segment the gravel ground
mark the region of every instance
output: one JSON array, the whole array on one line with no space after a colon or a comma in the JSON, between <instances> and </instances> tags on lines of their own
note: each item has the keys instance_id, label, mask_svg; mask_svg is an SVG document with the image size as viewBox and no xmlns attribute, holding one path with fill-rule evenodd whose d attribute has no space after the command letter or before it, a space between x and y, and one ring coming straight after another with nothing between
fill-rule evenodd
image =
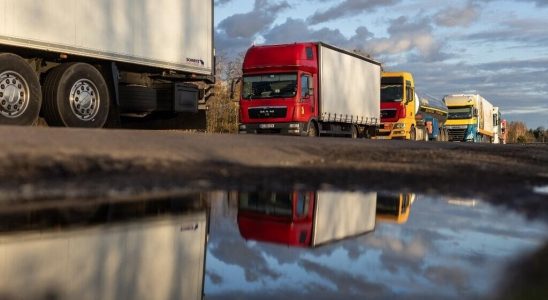
<instances>
[{"instance_id":1,"label":"gravel ground","mask_svg":"<svg viewBox=\"0 0 548 300\"><path fill-rule=\"evenodd\" d=\"M280 190L347 189L356 190L401 191L479 198L523 212L531 216L548 215L547 194L538 192L548 185L548 144L524 145L500 145L453 143L390 141L336 138L310 138L275 136L229 135L202 134L166 131L95 130L28 127L0 127L0 201L6 203L36 201L50 201L139 197L157 197L193 191L234 190Z\"/></svg>"}]
</instances>

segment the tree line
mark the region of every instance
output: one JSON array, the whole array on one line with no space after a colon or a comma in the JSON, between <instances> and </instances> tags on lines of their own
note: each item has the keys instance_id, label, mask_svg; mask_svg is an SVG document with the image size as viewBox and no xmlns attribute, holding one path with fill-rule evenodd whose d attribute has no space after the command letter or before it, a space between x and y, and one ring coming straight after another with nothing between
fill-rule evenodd
<instances>
[{"instance_id":1,"label":"tree line","mask_svg":"<svg viewBox=\"0 0 548 300\"><path fill-rule=\"evenodd\" d=\"M233 58L221 54L216 57L216 82L213 90L214 96L208 100L207 123L207 131L211 133L235 133L238 131L239 113L239 105L237 101L239 98L239 87L234 81L242 76L242 66L244 54L243 53Z\"/></svg>"},{"instance_id":2,"label":"tree line","mask_svg":"<svg viewBox=\"0 0 548 300\"><path fill-rule=\"evenodd\" d=\"M534 129L528 129L525 123L520 121L513 121L508 124L507 129L508 135L508 139L507 143L548 143L548 130L541 126Z\"/></svg>"}]
</instances>

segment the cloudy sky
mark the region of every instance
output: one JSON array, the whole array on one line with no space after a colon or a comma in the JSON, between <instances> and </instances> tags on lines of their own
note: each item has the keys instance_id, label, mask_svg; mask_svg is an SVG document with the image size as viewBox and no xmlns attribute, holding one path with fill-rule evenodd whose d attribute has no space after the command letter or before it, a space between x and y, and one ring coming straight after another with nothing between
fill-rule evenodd
<instances>
[{"instance_id":1,"label":"cloudy sky","mask_svg":"<svg viewBox=\"0 0 548 300\"><path fill-rule=\"evenodd\" d=\"M437 0L215 0L216 49L218 54L233 56L243 52L252 44L284 43L302 41L323 41L351 50L358 49L370 54L383 63L386 70L406 70L414 73L417 87L421 92L440 98L447 94L468 91L477 91L502 110L504 119L525 121L530 128L541 126L548 127L548 0L455 0L451 1Z\"/></svg>"}]
</instances>

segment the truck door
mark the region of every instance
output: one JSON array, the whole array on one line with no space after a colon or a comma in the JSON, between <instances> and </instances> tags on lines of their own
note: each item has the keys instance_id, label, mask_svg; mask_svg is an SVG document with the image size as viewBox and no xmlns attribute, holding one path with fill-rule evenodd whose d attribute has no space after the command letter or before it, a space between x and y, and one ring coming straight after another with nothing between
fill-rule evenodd
<instances>
[{"instance_id":1,"label":"truck door","mask_svg":"<svg viewBox=\"0 0 548 300\"><path fill-rule=\"evenodd\" d=\"M311 74L302 73L300 78L301 84L300 102L301 106L300 110L297 114L301 117L308 117L305 119L309 119L309 117L315 113L315 107L313 81Z\"/></svg>"},{"instance_id":2,"label":"truck door","mask_svg":"<svg viewBox=\"0 0 548 300\"><path fill-rule=\"evenodd\" d=\"M418 110L418 99L415 99L415 91L411 81L406 81L406 87L405 85L406 93L406 100L405 104L406 104L407 117L410 118L414 118Z\"/></svg>"}]
</instances>

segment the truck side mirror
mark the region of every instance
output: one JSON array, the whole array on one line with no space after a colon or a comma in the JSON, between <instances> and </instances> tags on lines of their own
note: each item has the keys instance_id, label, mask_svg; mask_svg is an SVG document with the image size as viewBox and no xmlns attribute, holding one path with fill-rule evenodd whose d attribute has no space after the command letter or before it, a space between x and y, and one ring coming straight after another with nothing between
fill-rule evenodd
<instances>
[{"instance_id":1,"label":"truck side mirror","mask_svg":"<svg viewBox=\"0 0 548 300\"><path fill-rule=\"evenodd\" d=\"M473 110L473 116L476 117L478 116L478 110L479 109L475 108Z\"/></svg>"}]
</instances>

